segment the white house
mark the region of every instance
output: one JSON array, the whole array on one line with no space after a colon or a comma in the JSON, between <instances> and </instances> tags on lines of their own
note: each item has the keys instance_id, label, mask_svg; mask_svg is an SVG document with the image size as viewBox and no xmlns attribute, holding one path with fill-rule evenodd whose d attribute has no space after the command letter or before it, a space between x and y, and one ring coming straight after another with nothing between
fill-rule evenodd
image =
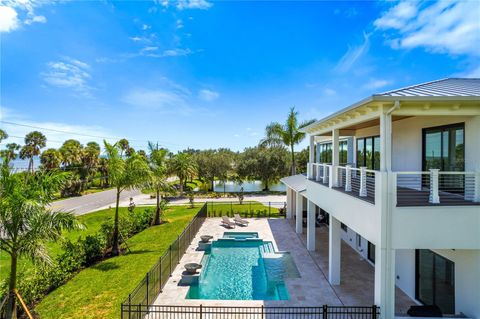
<instances>
[{"instance_id":1,"label":"white house","mask_svg":"<svg viewBox=\"0 0 480 319\"><path fill-rule=\"evenodd\" d=\"M340 272L341 254L341 239L356 238L347 242L375 266L375 303L381 307L382 318L395 318L395 285L420 305L437 305L444 314L462 314L471 318L480 318L480 79L449 78L412 86L371 96L314 123L303 129L310 136L310 154L307 175L288 176L282 180L287 187L287 216L296 219L296 232L302 233L303 209L307 210L307 249L316 250L315 226L317 215L329 213L329 280L332 285L341 284L342 276Z\"/></svg>"}]
</instances>

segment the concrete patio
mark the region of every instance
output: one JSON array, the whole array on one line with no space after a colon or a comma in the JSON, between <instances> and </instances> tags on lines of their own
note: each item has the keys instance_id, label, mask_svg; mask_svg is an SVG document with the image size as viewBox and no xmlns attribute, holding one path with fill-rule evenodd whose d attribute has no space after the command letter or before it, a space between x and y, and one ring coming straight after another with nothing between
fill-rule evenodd
<instances>
[{"instance_id":1,"label":"concrete patio","mask_svg":"<svg viewBox=\"0 0 480 319\"><path fill-rule=\"evenodd\" d=\"M345 243L342 247L342 284L333 287L327 280L328 269L328 230L324 228L317 228L317 251L308 253L305 246L305 236L300 236L295 233L294 226L290 220L282 219L249 219L250 223L248 227L242 227L238 226L234 229L227 229L220 225L220 218L207 218L197 235L166 284L162 292L155 301L155 305L191 305L218 306L321 306L325 304L332 305L368 306L373 304L373 284L374 268L366 260L361 260L359 255ZM289 300L270 301L256 300L209 300L185 299L190 286L180 284L181 276L184 270L183 265L189 262L195 262L200 263L204 253L197 249L200 236L207 234L214 236L214 240L223 236L224 231L251 231L259 233L259 237L267 241L271 241L277 250L290 252L300 273L301 278L287 279L286 283L290 297ZM397 289L397 308L402 312L415 303Z\"/></svg>"}]
</instances>

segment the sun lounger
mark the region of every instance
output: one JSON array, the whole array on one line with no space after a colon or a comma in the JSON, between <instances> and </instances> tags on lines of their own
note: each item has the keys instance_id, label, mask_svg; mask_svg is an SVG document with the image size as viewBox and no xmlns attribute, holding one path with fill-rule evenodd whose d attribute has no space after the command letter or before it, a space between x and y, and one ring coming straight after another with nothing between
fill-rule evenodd
<instances>
[{"instance_id":1,"label":"sun lounger","mask_svg":"<svg viewBox=\"0 0 480 319\"><path fill-rule=\"evenodd\" d=\"M222 216L222 222L221 220L222 225L224 225L229 228L234 228L235 226L235 222L230 221L228 217L224 216Z\"/></svg>"},{"instance_id":2,"label":"sun lounger","mask_svg":"<svg viewBox=\"0 0 480 319\"><path fill-rule=\"evenodd\" d=\"M241 218L239 214L234 214L234 219L235 223L236 223L243 226L248 226L249 222L249 221L246 220Z\"/></svg>"}]
</instances>

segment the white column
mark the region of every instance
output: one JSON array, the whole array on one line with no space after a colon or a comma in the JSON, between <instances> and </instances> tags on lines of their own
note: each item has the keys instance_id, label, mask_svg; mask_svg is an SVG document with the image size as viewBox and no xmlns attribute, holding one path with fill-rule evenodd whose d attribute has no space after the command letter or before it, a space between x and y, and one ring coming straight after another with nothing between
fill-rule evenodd
<instances>
[{"instance_id":1,"label":"white column","mask_svg":"<svg viewBox=\"0 0 480 319\"><path fill-rule=\"evenodd\" d=\"M337 176L338 173L336 168L339 164L339 131L338 129L334 129L333 131L332 129L332 167L330 177L331 180L330 185L334 187L338 187Z\"/></svg>"},{"instance_id":2,"label":"white column","mask_svg":"<svg viewBox=\"0 0 480 319\"><path fill-rule=\"evenodd\" d=\"M430 189L429 202L432 203L436 204L440 203L439 192L439 169L430 169Z\"/></svg>"},{"instance_id":3,"label":"white column","mask_svg":"<svg viewBox=\"0 0 480 319\"><path fill-rule=\"evenodd\" d=\"M315 233L316 229L315 224L315 204L309 200L307 204L307 250L311 251L315 251Z\"/></svg>"},{"instance_id":4,"label":"white column","mask_svg":"<svg viewBox=\"0 0 480 319\"><path fill-rule=\"evenodd\" d=\"M388 107L384 107L381 111L380 116L380 171L391 171L392 167L391 159L392 149L392 118L391 114L387 114Z\"/></svg>"},{"instance_id":5,"label":"white column","mask_svg":"<svg viewBox=\"0 0 480 319\"><path fill-rule=\"evenodd\" d=\"M339 220L335 218L331 215L329 215L329 275L329 280L330 284L335 285L340 285L341 269L341 224Z\"/></svg>"},{"instance_id":6,"label":"white column","mask_svg":"<svg viewBox=\"0 0 480 319\"><path fill-rule=\"evenodd\" d=\"M287 187L287 196L286 215L288 219L291 219L293 216L292 212L293 210L293 191L291 188Z\"/></svg>"},{"instance_id":7,"label":"white column","mask_svg":"<svg viewBox=\"0 0 480 319\"><path fill-rule=\"evenodd\" d=\"M314 163L315 145L314 140L315 142L315 140L314 136L310 136L310 140L309 157L309 163Z\"/></svg>"},{"instance_id":8,"label":"white column","mask_svg":"<svg viewBox=\"0 0 480 319\"><path fill-rule=\"evenodd\" d=\"M303 196L297 192L296 193L296 201L295 199L296 205L296 210L295 208L296 216L296 233L298 234L302 234L303 230Z\"/></svg>"},{"instance_id":9,"label":"white column","mask_svg":"<svg viewBox=\"0 0 480 319\"><path fill-rule=\"evenodd\" d=\"M392 249L388 249L376 247L375 256L375 274L374 297L375 304L381 308L381 318L388 319L395 317L395 251Z\"/></svg>"}]
</instances>

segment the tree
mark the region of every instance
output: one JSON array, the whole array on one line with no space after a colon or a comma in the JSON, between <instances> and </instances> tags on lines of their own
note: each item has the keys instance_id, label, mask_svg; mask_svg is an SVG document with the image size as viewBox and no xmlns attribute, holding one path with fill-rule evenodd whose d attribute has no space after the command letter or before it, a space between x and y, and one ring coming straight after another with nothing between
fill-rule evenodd
<instances>
[{"instance_id":1,"label":"tree","mask_svg":"<svg viewBox=\"0 0 480 319\"><path fill-rule=\"evenodd\" d=\"M9 161L14 160L16 159L18 154L15 152L18 151L21 147L21 146L15 143L10 143L6 144L6 149L1 151L0 152L0 157L5 158Z\"/></svg>"},{"instance_id":2,"label":"tree","mask_svg":"<svg viewBox=\"0 0 480 319\"><path fill-rule=\"evenodd\" d=\"M106 161L109 179L110 184L116 188L116 202L114 220L114 227L112 237L112 255L116 256L120 254L119 245L119 204L121 192L125 190L140 187L148 183L150 178L150 172L148 164L144 158L135 153L125 158L122 155L122 150L118 143L110 144L104 141L106 156L107 154Z\"/></svg>"},{"instance_id":3,"label":"tree","mask_svg":"<svg viewBox=\"0 0 480 319\"><path fill-rule=\"evenodd\" d=\"M283 146L261 147L257 147L251 148L247 148L240 156L237 168L237 173L240 178L251 180L261 180L264 185L264 191L268 191L271 184L279 181L280 178L288 173L289 160L288 159L288 153Z\"/></svg>"},{"instance_id":4,"label":"tree","mask_svg":"<svg viewBox=\"0 0 480 319\"><path fill-rule=\"evenodd\" d=\"M213 190L215 178L217 178L223 182L226 182L230 174L233 170L235 153L227 149L221 148L217 150L206 150L195 153L194 157L196 164L198 168L198 177L205 181L210 185L210 189Z\"/></svg>"},{"instance_id":5,"label":"tree","mask_svg":"<svg viewBox=\"0 0 480 319\"><path fill-rule=\"evenodd\" d=\"M0 129L0 142L8 138L8 135L4 130Z\"/></svg>"},{"instance_id":6,"label":"tree","mask_svg":"<svg viewBox=\"0 0 480 319\"><path fill-rule=\"evenodd\" d=\"M161 222L161 192L168 191L171 189L169 184L167 180L167 168L168 150L159 147L158 142L156 145L149 141L149 147L150 153L148 159L151 175L150 187L153 188L156 194L156 211L155 216L152 222L153 225L159 225Z\"/></svg>"},{"instance_id":7,"label":"tree","mask_svg":"<svg viewBox=\"0 0 480 319\"><path fill-rule=\"evenodd\" d=\"M82 165L79 171L80 173L80 177L84 183L91 180L97 170L98 162L99 164L100 147L98 143L94 142L89 142L83 150L82 155L81 161Z\"/></svg>"},{"instance_id":8,"label":"tree","mask_svg":"<svg viewBox=\"0 0 480 319\"><path fill-rule=\"evenodd\" d=\"M78 166L80 165L82 157L82 153L83 147L81 143L78 140L70 139L65 141L62 145L59 150L62 156L62 162L65 167Z\"/></svg>"},{"instance_id":9,"label":"tree","mask_svg":"<svg viewBox=\"0 0 480 319\"><path fill-rule=\"evenodd\" d=\"M169 161L170 165L170 172L174 174L179 178L180 182L180 195L183 195L184 191L184 185L189 177L195 175L197 168L193 160L191 155L187 153L179 152Z\"/></svg>"},{"instance_id":10,"label":"tree","mask_svg":"<svg viewBox=\"0 0 480 319\"><path fill-rule=\"evenodd\" d=\"M31 173L12 173L8 166L8 160L5 160L1 166L0 187L0 235L0 249L10 255L11 261L9 285L9 294L7 308L7 318L16 318L16 303L14 290L17 283L17 264L20 257L29 257L34 263L50 263L51 261L45 246L45 241L57 241L61 236L63 230L71 230L79 227L74 215L68 212L51 211L47 206L53 199L55 194L61 187L65 179L66 173L50 172L43 171Z\"/></svg>"},{"instance_id":11,"label":"tree","mask_svg":"<svg viewBox=\"0 0 480 319\"><path fill-rule=\"evenodd\" d=\"M41 132L37 131L33 131L26 135L24 140L25 144L20 151L20 159L29 159L28 171L33 172L34 170L34 164L33 160L34 156L40 155L40 149L46 146L46 137Z\"/></svg>"},{"instance_id":12,"label":"tree","mask_svg":"<svg viewBox=\"0 0 480 319\"><path fill-rule=\"evenodd\" d=\"M53 148L48 148L50 149L44 150L40 156L41 167L46 170L51 170L59 168L62 160L61 153L57 150Z\"/></svg>"},{"instance_id":13,"label":"tree","mask_svg":"<svg viewBox=\"0 0 480 319\"><path fill-rule=\"evenodd\" d=\"M296 154L297 168L297 169L296 173L300 173L299 174L308 172L307 171L307 165L309 161L309 147L307 147Z\"/></svg>"},{"instance_id":14,"label":"tree","mask_svg":"<svg viewBox=\"0 0 480 319\"><path fill-rule=\"evenodd\" d=\"M302 142L305 137L305 133L299 130L315 122L315 120L310 120L299 123L297 118L298 114L293 106L290 111L286 121L283 125L274 121L266 127L265 138L260 143L261 146L279 146L283 145L289 148L291 155L291 169L292 175L296 175L296 167L294 146Z\"/></svg>"}]
</instances>

